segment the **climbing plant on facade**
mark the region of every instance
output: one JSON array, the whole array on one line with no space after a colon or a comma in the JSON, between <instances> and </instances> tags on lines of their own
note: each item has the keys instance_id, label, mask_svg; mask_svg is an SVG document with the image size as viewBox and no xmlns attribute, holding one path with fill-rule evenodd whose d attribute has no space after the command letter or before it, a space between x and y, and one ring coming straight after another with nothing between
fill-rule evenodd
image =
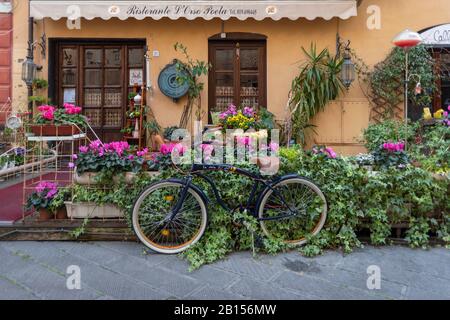
<instances>
[{"instance_id":1,"label":"climbing plant on facade","mask_svg":"<svg viewBox=\"0 0 450 320\"><path fill-rule=\"evenodd\" d=\"M399 48L394 48L389 54L384 61L378 63L368 77L369 89L369 95L373 104L372 113L372 119L378 122L390 118L400 118L402 115L402 105L404 98L405 52ZM428 106L432 103L434 94L436 90L436 78L440 74L436 71L438 67L435 61L427 49L423 44L410 50L409 57L409 70L412 75L409 85L409 89L410 103L417 108L421 109ZM420 81L422 87L425 89L422 94L416 95L414 91L417 81Z\"/></svg>"}]
</instances>

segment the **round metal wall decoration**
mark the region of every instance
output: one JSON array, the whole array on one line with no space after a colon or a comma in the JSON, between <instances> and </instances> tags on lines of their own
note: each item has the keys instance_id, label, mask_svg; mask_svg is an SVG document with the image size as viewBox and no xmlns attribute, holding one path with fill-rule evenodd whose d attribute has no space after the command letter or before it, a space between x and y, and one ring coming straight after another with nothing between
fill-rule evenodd
<instances>
[{"instance_id":1,"label":"round metal wall decoration","mask_svg":"<svg viewBox=\"0 0 450 320\"><path fill-rule=\"evenodd\" d=\"M186 95L189 89L189 83L181 84L177 81L177 76L178 72L176 66L177 61L175 59L172 63L167 65L161 72L158 79L158 84L161 91L166 96L176 100Z\"/></svg>"},{"instance_id":2,"label":"round metal wall decoration","mask_svg":"<svg viewBox=\"0 0 450 320\"><path fill-rule=\"evenodd\" d=\"M14 115L13 115L9 117L8 117L6 121L6 126L10 129L15 130L19 129L22 125L22 120L18 117Z\"/></svg>"}]
</instances>

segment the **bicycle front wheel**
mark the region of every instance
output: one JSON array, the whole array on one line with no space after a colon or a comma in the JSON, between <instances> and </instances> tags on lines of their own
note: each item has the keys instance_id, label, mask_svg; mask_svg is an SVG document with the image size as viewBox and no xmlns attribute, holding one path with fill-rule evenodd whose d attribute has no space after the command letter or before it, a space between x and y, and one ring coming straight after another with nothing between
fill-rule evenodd
<instances>
[{"instance_id":1,"label":"bicycle front wheel","mask_svg":"<svg viewBox=\"0 0 450 320\"><path fill-rule=\"evenodd\" d=\"M327 202L325 197L320 188L310 181L299 177L294 177L282 180L276 184L264 194L258 209L258 215L260 219L260 224L263 231L266 236L280 239L292 245L302 245L306 243L308 235L317 235L323 227L325 223L327 215Z\"/></svg>"},{"instance_id":2,"label":"bicycle front wheel","mask_svg":"<svg viewBox=\"0 0 450 320\"><path fill-rule=\"evenodd\" d=\"M132 222L135 233L144 245L159 253L170 254L180 253L196 243L202 236L205 231L207 223L207 211L205 202L197 190L190 186L177 216L173 220L168 219L180 196L185 186L183 183L175 181L163 181L152 185L143 191L136 201L134 207L132 217Z\"/></svg>"}]
</instances>

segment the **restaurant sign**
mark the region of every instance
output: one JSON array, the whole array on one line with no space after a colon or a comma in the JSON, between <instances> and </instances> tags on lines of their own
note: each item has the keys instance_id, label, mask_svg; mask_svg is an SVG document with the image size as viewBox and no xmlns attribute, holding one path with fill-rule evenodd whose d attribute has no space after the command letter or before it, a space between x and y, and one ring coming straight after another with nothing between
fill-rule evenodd
<instances>
[{"instance_id":1,"label":"restaurant sign","mask_svg":"<svg viewBox=\"0 0 450 320\"><path fill-rule=\"evenodd\" d=\"M450 46L450 24L443 24L445 25L440 25L426 30L421 33L420 34L423 39L425 44L429 45L444 46Z\"/></svg>"},{"instance_id":2,"label":"restaurant sign","mask_svg":"<svg viewBox=\"0 0 450 320\"><path fill-rule=\"evenodd\" d=\"M302 17L311 20L318 18L331 19L335 17L347 19L357 14L355 0L324 0L308 1L304 0L244 1L227 0L217 1L139 1L115 0L81 1L31 0L30 5L30 16L36 19L41 19L48 17L55 19L68 18L72 20L79 18L93 19L100 18L107 20L113 18L118 18L122 20L133 18L141 20L147 18L158 20L162 18L169 18L173 20L184 18L191 20L198 18L209 20L216 18L224 20L235 18L242 20L250 18L257 20L262 20L266 18L277 20L284 18L295 20Z\"/></svg>"}]
</instances>

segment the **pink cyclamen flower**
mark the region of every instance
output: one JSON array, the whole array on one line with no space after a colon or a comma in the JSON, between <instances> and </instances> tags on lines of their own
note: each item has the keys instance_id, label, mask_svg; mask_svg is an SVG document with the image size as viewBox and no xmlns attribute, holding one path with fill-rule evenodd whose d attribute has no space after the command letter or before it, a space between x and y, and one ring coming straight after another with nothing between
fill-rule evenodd
<instances>
[{"instance_id":1,"label":"pink cyclamen flower","mask_svg":"<svg viewBox=\"0 0 450 320\"><path fill-rule=\"evenodd\" d=\"M171 152L170 145L166 144L162 144L160 148L160 152L164 155L166 155L170 153Z\"/></svg>"},{"instance_id":2,"label":"pink cyclamen flower","mask_svg":"<svg viewBox=\"0 0 450 320\"><path fill-rule=\"evenodd\" d=\"M80 152L83 153L87 153L89 149L87 146L80 146L79 149Z\"/></svg>"},{"instance_id":3,"label":"pink cyclamen flower","mask_svg":"<svg viewBox=\"0 0 450 320\"><path fill-rule=\"evenodd\" d=\"M77 160L78 159L78 155L77 154L73 154L72 157L73 160Z\"/></svg>"},{"instance_id":4,"label":"pink cyclamen flower","mask_svg":"<svg viewBox=\"0 0 450 320\"><path fill-rule=\"evenodd\" d=\"M138 157L142 157L146 155L147 153L148 155L148 148L144 148L142 151L138 151L137 154Z\"/></svg>"},{"instance_id":5,"label":"pink cyclamen flower","mask_svg":"<svg viewBox=\"0 0 450 320\"><path fill-rule=\"evenodd\" d=\"M43 112L42 117L47 120L54 120L54 112L52 110L48 110Z\"/></svg>"},{"instance_id":6,"label":"pink cyclamen flower","mask_svg":"<svg viewBox=\"0 0 450 320\"><path fill-rule=\"evenodd\" d=\"M129 155L128 158L128 160L133 161L134 159L134 155Z\"/></svg>"},{"instance_id":7,"label":"pink cyclamen flower","mask_svg":"<svg viewBox=\"0 0 450 320\"><path fill-rule=\"evenodd\" d=\"M68 165L68 167L72 169L73 167L74 169L75 165L73 162L69 162Z\"/></svg>"},{"instance_id":8,"label":"pink cyclamen flower","mask_svg":"<svg viewBox=\"0 0 450 320\"><path fill-rule=\"evenodd\" d=\"M327 147L325 150L325 151L328 155L330 158L334 159L338 156L337 155L331 147Z\"/></svg>"}]
</instances>

